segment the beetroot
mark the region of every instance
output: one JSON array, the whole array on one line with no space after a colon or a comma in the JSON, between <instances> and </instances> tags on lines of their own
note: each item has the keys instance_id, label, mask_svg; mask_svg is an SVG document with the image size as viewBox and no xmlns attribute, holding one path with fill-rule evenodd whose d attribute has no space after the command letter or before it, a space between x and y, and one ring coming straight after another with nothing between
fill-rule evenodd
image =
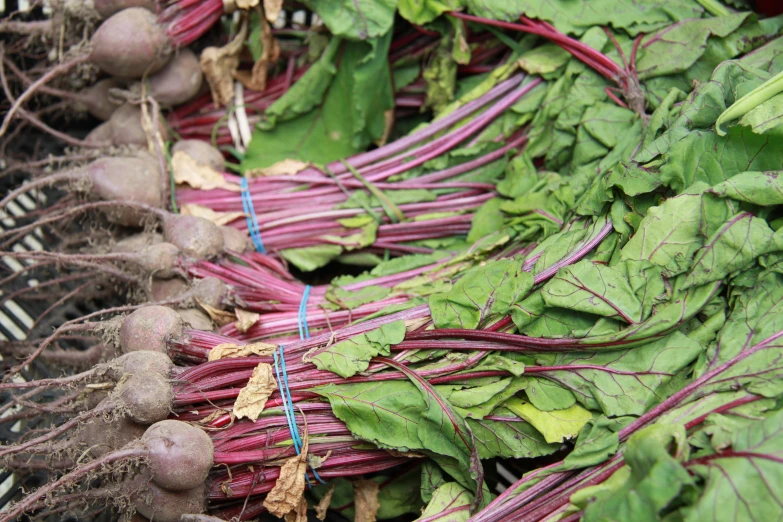
<instances>
[{"instance_id":1,"label":"beetroot","mask_svg":"<svg viewBox=\"0 0 783 522\"><path fill-rule=\"evenodd\" d=\"M151 245L163 242L163 238L161 234L157 233L137 233L119 240L111 247L111 252L116 253L131 253L139 251Z\"/></svg>"},{"instance_id":2,"label":"beetroot","mask_svg":"<svg viewBox=\"0 0 783 522\"><path fill-rule=\"evenodd\" d=\"M122 381L117 391L116 398L132 421L143 424L151 424L167 418L170 412L173 399L173 390L167 379L155 373L136 373Z\"/></svg>"},{"instance_id":3,"label":"beetroot","mask_svg":"<svg viewBox=\"0 0 783 522\"><path fill-rule=\"evenodd\" d=\"M152 305L141 308L124 318L120 331L120 345L124 353L143 350L149 350L164 353L168 352L167 339L181 339L183 325L182 320L178 314L170 308Z\"/></svg>"},{"instance_id":4,"label":"beetroot","mask_svg":"<svg viewBox=\"0 0 783 522\"><path fill-rule=\"evenodd\" d=\"M208 315L198 309L189 308L185 309L174 309L180 316L185 324L189 326L191 329L207 331L212 331L214 328L212 321Z\"/></svg>"},{"instance_id":5,"label":"beetroot","mask_svg":"<svg viewBox=\"0 0 783 522\"><path fill-rule=\"evenodd\" d=\"M191 99L199 93L203 82L203 76L197 56L188 47L179 50L167 65L160 71L152 76L147 80L149 89L148 94L153 98L163 107L172 107L183 103Z\"/></svg>"},{"instance_id":6,"label":"beetroot","mask_svg":"<svg viewBox=\"0 0 783 522\"><path fill-rule=\"evenodd\" d=\"M219 309L223 309L228 293L228 288L225 282L215 277L205 277L194 282L191 288L194 296L199 302L211 307Z\"/></svg>"},{"instance_id":7,"label":"beetroot","mask_svg":"<svg viewBox=\"0 0 783 522\"><path fill-rule=\"evenodd\" d=\"M91 455L96 458L123 447L128 444L137 440L146 432L147 426L137 423L126 417L119 416L108 421L101 417L89 419L80 426L76 436L76 442L87 446Z\"/></svg>"},{"instance_id":8,"label":"beetroot","mask_svg":"<svg viewBox=\"0 0 783 522\"><path fill-rule=\"evenodd\" d=\"M178 262L179 249L170 243L164 242L146 247L138 254L137 261L142 268L149 274L156 275L162 277L170 277L174 275L174 270Z\"/></svg>"},{"instance_id":9,"label":"beetroot","mask_svg":"<svg viewBox=\"0 0 783 522\"><path fill-rule=\"evenodd\" d=\"M165 377L170 375L173 365L172 361L163 353L155 351L134 351L127 353L108 363L104 366L107 376L116 381L120 381L123 377L144 374L153 374ZM104 368L98 368L99 374Z\"/></svg>"},{"instance_id":10,"label":"beetroot","mask_svg":"<svg viewBox=\"0 0 783 522\"><path fill-rule=\"evenodd\" d=\"M223 235L218 226L204 218L193 216L175 214L165 215L163 222L163 232L165 240L175 245L186 255L198 259L213 258L223 253Z\"/></svg>"},{"instance_id":11,"label":"beetroot","mask_svg":"<svg viewBox=\"0 0 783 522\"><path fill-rule=\"evenodd\" d=\"M129 104L124 104L115 110L107 121L101 124L91 131L85 139L86 142L97 145L105 143L116 146L131 145L142 147L147 147L147 135L142 124L142 113L140 107ZM167 130L161 121L159 129L164 140L168 137Z\"/></svg>"},{"instance_id":12,"label":"beetroot","mask_svg":"<svg viewBox=\"0 0 783 522\"><path fill-rule=\"evenodd\" d=\"M172 491L159 487L153 482L146 479L142 475L140 479L134 480L135 492L133 496L134 506L140 515L156 522L180 522L182 514L198 514L206 511L206 485L202 484L188 491Z\"/></svg>"},{"instance_id":13,"label":"beetroot","mask_svg":"<svg viewBox=\"0 0 783 522\"><path fill-rule=\"evenodd\" d=\"M246 233L232 227L225 226L221 226L220 229L223 236L224 246L224 250L228 252L243 253L254 249L252 243Z\"/></svg>"},{"instance_id":14,"label":"beetroot","mask_svg":"<svg viewBox=\"0 0 783 522\"><path fill-rule=\"evenodd\" d=\"M131 7L117 12L101 24L91 38L92 47L89 58L91 62L112 76L123 78L140 78L144 75L154 74L167 64L171 56L172 48L164 28L157 23L156 16L148 10L141 7Z\"/></svg>"},{"instance_id":15,"label":"beetroot","mask_svg":"<svg viewBox=\"0 0 783 522\"><path fill-rule=\"evenodd\" d=\"M78 95L78 100L86 106L88 112L94 117L104 121L108 120L115 111L121 104L113 101L109 90L121 87L121 82L113 78L109 78L98 81L93 85L82 90Z\"/></svg>"},{"instance_id":16,"label":"beetroot","mask_svg":"<svg viewBox=\"0 0 783 522\"><path fill-rule=\"evenodd\" d=\"M177 142L172 148L172 153L179 151L184 152L199 163L209 166L220 172L225 171L225 160L222 154L216 149L205 142L200 140L183 140Z\"/></svg>"},{"instance_id":17,"label":"beetroot","mask_svg":"<svg viewBox=\"0 0 783 522\"><path fill-rule=\"evenodd\" d=\"M147 292L150 300L154 302L171 300L176 298L189 291L190 287L186 280L177 277L165 279L154 277L151 281Z\"/></svg>"},{"instance_id":18,"label":"beetroot","mask_svg":"<svg viewBox=\"0 0 783 522\"><path fill-rule=\"evenodd\" d=\"M174 420L164 420L151 425L143 435L142 440L149 452L149 466L154 482L162 487L174 491L186 491L204 484L213 463L213 445L209 436L202 430L189 424Z\"/></svg>"}]
</instances>

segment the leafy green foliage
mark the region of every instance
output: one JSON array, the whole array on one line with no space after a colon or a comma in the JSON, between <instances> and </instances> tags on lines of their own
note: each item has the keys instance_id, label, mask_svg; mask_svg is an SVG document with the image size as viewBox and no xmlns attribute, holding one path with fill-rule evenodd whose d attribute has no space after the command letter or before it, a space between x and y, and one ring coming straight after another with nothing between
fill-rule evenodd
<instances>
[{"instance_id":1,"label":"leafy green foliage","mask_svg":"<svg viewBox=\"0 0 783 522\"><path fill-rule=\"evenodd\" d=\"M359 372L366 370L372 357L379 355L390 355L389 346L400 343L404 338L406 329L403 321L394 321L378 328L332 345L320 350L310 358L318 369L331 371L343 377L350 377Z\"/></svg>"}]
</instances>

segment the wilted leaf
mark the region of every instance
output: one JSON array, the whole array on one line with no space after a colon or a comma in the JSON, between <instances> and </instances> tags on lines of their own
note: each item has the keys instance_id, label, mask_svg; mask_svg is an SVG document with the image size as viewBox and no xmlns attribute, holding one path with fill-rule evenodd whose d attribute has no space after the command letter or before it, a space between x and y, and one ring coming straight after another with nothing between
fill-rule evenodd
<instances>
[{"instance_id":1,"label":"wilted leaf","mask_svg":"<svg viewBox=\"0 0 783 522\"><path fill-rule=\"evenodd\" d=\"M221 310L206 304L197 299L196 301L199 305L210 317L218 326L223 326L230 323L234 322L236 318L232 312Z\"/></svg>"},{"instance_id":2,"label":"wilted leaf","mask_svg":"<svg viewBox=\"0 0 783 522\"><path fill-rule=\"evenodd\" d=\"M286 514L284 518L285 522L307 522L307 503L306 499L302 496L297 506L293 510Z\"/></svg>"},{"instance_id":3,"label":"wilted leaf","mask_svg":"<svg viewBox=\"0 0 783 522\"><path fill-rule=\"evenodd\" d=\"M240 56L248 31L248 23L245 17L237 34L229 43L222 47L208 47L203 50L200 57L200 65L211 91L213 100L216 106L226 106L232 101L234 94L234 77L240 62Z\"/></svg>"},{"instance_id":4,"label":"wilted leaf","mask_svg":"<svg viewBox=\"0 0 783 522\"><path fill-rule=\"evenodd\" d=\"M325 519L335 488L334 482L330 483L327 491L315 507L316 515L318 519L323 521Z\"/></svg>"},{"instance_id":5,"label":"wilted leaf","mask_svg":"<svg viewBox=\"0 0 783 522\"><path fill-rule=\"evenodd\" d=\"M277 388L277 383L274 377L271 365L264 363L260 363L254 370L248 383L240 392L234 404L233 412L238 419L247 418L254 422L258 419L269 397Z\"/></svg>"},{"instance_id":6,"label":"wilted leaf","mask_svg":"<svg viewBox=\"0 0 783 522\"><path fill-rule=\"evenodd\" d=\"M377 513L380 506L378 496L380 484L373 480L358 480L353 482L355 510L354 522L375 522L377 517Z\"/></svg>"},{"instance_id":7,"label":"wilted leaf","mask_svg":"<svg viewBox=\"0 0 783 522\"><path fill-rule=\"evenodd\" d=\"M189 155L183 151L174 151L171 162L174 180L178 184L187 184L193 188L203 190L222 189L240 193L241 188L237 185L226 180L221 173L209 166L199 163Z\"/></svg>"},{"instance_id":8,"label":"wilted leaf","mask_svg":"<svg viewBox=\"0 0 783 522\"><path fill-rule=\"evenodd\" d=\"M280 48L276 39L274 38L270 24L265 20L260 20L260 26L261 54L255 62L251 71L237 70L234 73L234 77L238 80L247 88L255 91L262 92L266 89L268 69L279 59L280 53Z\"/></svg>"},{"instance_id":9,"label":"wilted leaf","mask_svg":"<svg viewBox=\"0 0 783 522\"><path fill-rule=\"evenodd\" d=\"M264 356L271 355L277 348L278 345L260 342L243 345L239 345L228 343L220 344L211 349L207 360L210 361L226 358L246 357L252 355Z\"/></svg>"},{"instance_id":10,"label":"wilted leaf","mask_svg":"<svg viewBox=\"0 0 783 522\"><path fill-rule=\"evenodd\" d=\"M259 0L230 0L235 4L237 8L247 10L251 9L259 5Z\"/></svg>"},{"instance_id":11,"label":"wilted leaf","mask_svg":"<svg viewBox=\"0 0 783 522\"><path fill-rule=\"evenodd\" d=\"M305 432L303 439L301 454L288 458L281 468L279 476L272 490L268 493L263 505L270 513L280 518L298 508L302 500L305 487L305 476L307 468L308 438Z\"/></svg>"},{"instance_id":12,"label":"wilted leaf","mask_svg":"<svg viewBox=\"0 0 783 522\"><path fill-rule=\"evenodd\" d=\"M238 331L244 333L248 331L253 325L257 323L260 318L260 314L258 313L247 311L236 307L235 312L237 319L234 324Z\"/></svg>"},{"instance_id":13,"label":"wilted leaf","mask_svg":"<svg viewBox=\"0 0 783 522\"><path fill-rule=\"evenodd\" d=\"M185 203L180 206L180 213L184 215L189 215L203 218L208 220L219 226L223 226L236 220L245 217L244 212L218 212L204 206L193 203Z\"/></svg>"},{"instance_id":14,"label":"wilted leaf","mask_svg":"<svg viewBox=\"0 0 783 522\"><path fill-rule=\"evenodd\" d=\"M294 175L308 167L309 163L294 159L284 159L268 167L249 169L244 172L244 176L250 179L271 176Z\"/></svg>"}]
</instances>

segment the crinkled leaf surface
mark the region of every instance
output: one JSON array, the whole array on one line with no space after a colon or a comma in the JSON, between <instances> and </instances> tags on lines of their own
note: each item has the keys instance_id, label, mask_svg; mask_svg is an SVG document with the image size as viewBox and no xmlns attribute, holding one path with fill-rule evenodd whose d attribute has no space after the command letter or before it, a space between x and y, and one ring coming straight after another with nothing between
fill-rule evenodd
<instances>
[{"instance_id":1,"label":"crinkled leaf surface","mask_svg":"<svg viewBox=\"0 0 783 522\"><path fill-rule=\"evenodd\" d=\"M665 386L676 373L695 360L703 350L701 345L678 331L664 338L625 350L599 352L573 353L539 356L538 364L559 368L539 374L570 391L582 405L591 410L601 410L608 416L640 415L653 405L666 398L670 390Z\"/></svg>"},{"instance_id":2,"label":"crinkled leaf surface","mask_svg":"<svg viewBox=\"0 0 783 522\"><path fill-rule=\"evenodd\" d=\"M766 206L783 204L783 177L779 171L773 171L761 172L753 171L739 173L731 178L712 187L709 192L721 197L725 197L757 205Z\"/></svg>"},{"instance_id":3,"label":"crinkled leaf surface","mask_svg":"<svg viewBox=\"0 0 783 522\"><path fill-rule=\"evenodd\" d=\"M560 444L551 444L544 440L543 435L529 423L524 421L509 411L505 412L501 410L501 414L482 419L467 419L468 424L473 432L480 457L484 459L499 457L508 458L529 458L551 454L560 449ZM505 416L509 420L502 420Z\"/></svg>"},{"instance_id":4,"label":"crinkled leaf surface","mask_svg":"<svg viewBox=\"0 0 783 522\"><path fill-rule=\"evenodd\" d=\"M642 320L642 304L631 287L629 282L621 272L603 264L583 260L573 265L560 269L557 273L544 287L541 293L546 305L574 310L622 320L628 323L634 323Z\"/></svg>"},{"instance_id":5,"label":"crinkled leaf surface","mask_svg":"<svg viewBox=\"0 0 783 522\"><path fill-rule=\"evenodd\" d=\"M580 34L592 26L610 26L624 29L632 35L642 32L650 32L671 23L689 18L700 18L703 10L696 1L681 0L551 0L544 2L534 0L467 0L468 11L473 14L498 20L517 21L521 13L531 18L542 19L552 23L558 30L565 33Z\"/></svg>"},{"instance_id":6,"label":"crinkled leaf surface","mask_svg":"<svg viewBox=\"0 0 783 522\"><path fill-rule=\"evenodd\" d=\"M430 308L435 325L439 328L477 328L487 317L504 315L509 311L511 306L522 299L533 286L533 278L529 273L522 270L522 262L517 259L502 259L504 260L489 261L466 272L453 286L450 292L435 294L430 297Z\"/></svg>"},{"instance_id":7,"label":"crinkled leaf surface","mask_svg":"<svg viewBox=\"0 0 783 522\"><path fill-rule=\"evenodd\" d=\"M390 355L389 346L403 341L406 331L405 322L400 320L385 324L378 328L337 343L318 351L311 359L318 369L330 371L344 377L350 377L367 369L371 358L378 355Z\"/></svg>"},{"instance_id":8,"label":"crinkled leaf surface","mask_svg":"<svg viewBox=\"0 0 783 522\"><path fill-rule=\"evenodd\" d=\"M778 411L762 421L752 423L735 434L731 451L723 458L718 457L691 468L706 479L706 486L703 494L696 505L684 517L689 522L703 521L732 522L743 520L777 520L783 517L783 505L780 501L780 485L783 481L783 411ZM740 454L734 457L731 452Z\"/></svg>"}]
</instances>

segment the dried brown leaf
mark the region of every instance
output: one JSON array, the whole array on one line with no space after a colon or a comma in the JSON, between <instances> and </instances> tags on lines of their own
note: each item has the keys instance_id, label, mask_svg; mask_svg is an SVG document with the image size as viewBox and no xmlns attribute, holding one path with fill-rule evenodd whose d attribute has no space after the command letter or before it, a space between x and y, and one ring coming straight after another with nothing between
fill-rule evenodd
<instances>
[{"instance_id":1,"label":"dried brown leaf","mask_svg":"<svg viewBox=\"0 0 783 522\"><path fill-rule=\"evenodd\" d=\"M221 173L209 166L199 163L189 155L183 151L177 151L173 154L171 162L174 180L178 184L186 184L196 189L205 190L209 190L219 188L235 192L241 191L240 186L226 180Z\"/></svg>"},{"instance_id":2,"label":"dried brown leaf","mask_svg":"<svg viewBox=\"0 0 783 522\"><path fill-rule=\"evenodd\" d=\"M210 317L218 326L223 326L232 322L235 320L235 315L230 312L224 311L208 305L197 299L196 301L199 305Z\"/></svg>"},{"instance_id":3,"label":"dried brown leaf","mask_svg":"<svg viewBox=\"0 0 783 522\"><path fill-rule=\"evenodd\" d=\"M315 507L316 515L318 519L323 521L326 517L327 511L330 505L332 496L335 488L335 484L331 483L328 490Z\"/></svg>"},{"instance_id":4,"label":"dried brown leaf","mask_svg":"<svg viewBox=\"0 0 783 522\"><path fill-rule=\"evenodd\" d=\"M200 217L208 220L219 226L223 226L240 218L244 218L245 214L241 212L217 212L207 207L192 203L185 203L180 206L180 213L184 215L190 215Z\"/></svg>"},{"instance_id":5,"label":"dried brown leaf","mask_svg":"<svg viewBox=\"0 0 783 522\"><path fill-rule=\"evenodd\" d=\"M234 0L234 2L239 9L243 9L248 10L253 8L259 5L260 1L258 0Z\"/></svg>"},{"instance_id":6,"label":"dried brown leaf","mask_svg":"<svg viewBox=\"0 0 783 522\"><path fill-rule=\"evenodd\" d=\"M218 409L206 417L198 421L200 424L204 425L208 424L219 417L227 413L227 410Z\"/></svg>"},{"instance_id":7,"label":"dried brown leaf","mask_svg":"<svg viewBox=\"0 0 783 522\"><path fill-rule=\"evenodd\" d=\"M245 172L245 176L249 178L255 178L271 176L294 175L307 168L309 164L300 160L290 159L285 159L265 168L250 169Z\"/></svg>"},{"instance_id":8,"label":"dried brown leaf","mask_svg":"<svg viewBox=\"0 0 783 522\"><path fill-rule=\"evenodd\" d=\"M373 480L358 480L353 482L355 510L354 522L375 522L377 517L377 513L380 506L378 499L379 487L379 483Z\"/></svg>"},{"instance_id":9,"label":"dried brown leaf","mask_svg":"<svg viewBox=\"0 0 783 522\"><path fill-rule=\"evenodd\" d=\"M270 396L277 388L277 383L274 377L271 365L264 363L260 363L254 370L248 383L240 392L234 404L233 411L238 419L248 418L254 423L262 412L267 401Z\"/></svg>"},{"instance_id":10,"label":"dried brown leaf","mask_svg":"<svg viewBox=\"0 0 783 522\"><path fill-rule=\"evenodd\" d=\"M261 32L260 39L262 43L262 51L261 55L255 62L251 71L238 70L235 68L232 74L239 81L247 88L256 91L262 92L266 89L267 76L269 68L279 59L280 53L280 48L277 41L272 34L272 28L266 20L261 20Z\"/></svg>"},{"instance_id":11,"label":"dried brown leaf","mask_svg":"<svg viewBox=\"0 0 783 522\"><path fill-rule=\"evenodd\" d=\"M222 47L208 47L203 50L200 59L200 66L210 88L213 100L216 106L226 106L232 101L234 92L234 77L240 62L240 56L248 31L247 18L244 18L237 35L227 44Z\"/></svg>"},{"instance_id":12,"label":"dried brown leaf","mask_svg":"<svg viewBox=\"0 0 783 522\"><path fill-rule=\"evenodd\" d=\"M271 23L275 23L278 18L283 6L283 0L264 0L263 5L266 19Z\"/></svg>"},{"instance_id":13,"label":"dried brown leaf","mask_svg":"<svg viewBox=\"0 0 783 522\"><path fill-rule=\"evenodd\" d=\"M301 454L288 458L281 468L279 476L273 488L268 494L263 504L271 514L281 518L301 505L305 486L305 474L307 466L308 438L305 431Z\"/></svg>"},{"instance_id":14,"label":"dried brown leaf","mask_svg":"<svg viewBox=\"0 0 783 522\"><path fill-rule=\"evenodd\" d=\"M285 522L307 522L307 503L306 498L302 497L297 507L285 515Z\"/></svg>"},{"instance_id":15,"label":"dried brown leaf","mask_svg":"<svg viewBox=\"0 0 783 522\"><path fill-rule=\"evenodd\" d=\"M244 333L248 331L252 326L258 322L260 318L260 314L252 312L238 308L236 308L235 313L237 320L233 323L239 332Z\"/></svg>"},{"instance_id":16,"label":"dried brown leaf","mask_svg":"<svg viewBox=\"0 0 783 522\"><path fill-rule=\"evenodd\" d=\"M260 342L243 345L239 345L228 343L220 344L211 349L208 357L208 361L212 361L227 358L247 357L253 355L264 356L271 355L277 348L278 345Z\"/></svg>"}]
</instances>

